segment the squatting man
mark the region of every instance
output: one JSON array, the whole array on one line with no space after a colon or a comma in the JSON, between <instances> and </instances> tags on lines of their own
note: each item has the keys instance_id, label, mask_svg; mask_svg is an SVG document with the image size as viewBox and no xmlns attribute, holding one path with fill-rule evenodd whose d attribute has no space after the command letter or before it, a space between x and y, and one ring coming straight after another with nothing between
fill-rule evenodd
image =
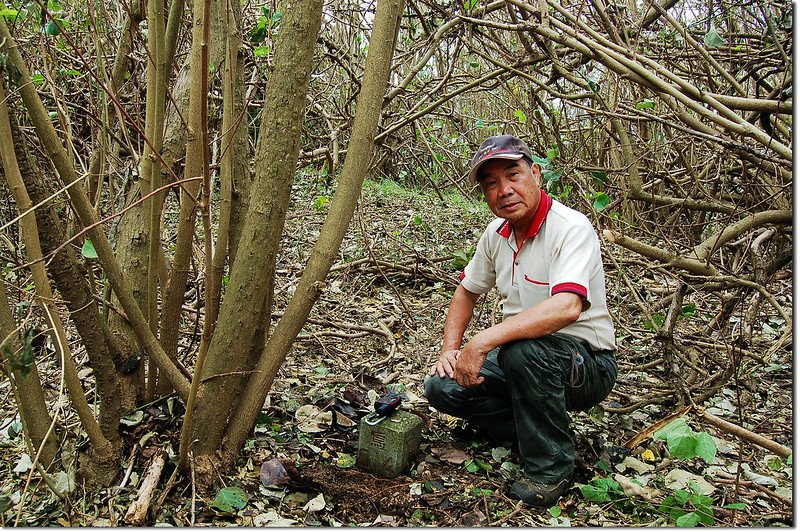
<instances>
[{"instance_id":1,"label":"squatting man","mask_svg":"<svg viewBox=\"0 0 800 532\"><path fill-rule=\"evenodd\" d=\"M509 134L487 138L471 160L469 178L478 182L489 208L498 217L487 226L451 300L445 324L441 352L425 383L425 394L430 404L440 412L466 419L497 440L517 447L523 463L523 476L511 486L509 495L531 506L552 506L570 485L575 461L575 449L568 411L585 410L598 403L610 393L617 375L614 328L607 306L599 238L586 216L552 199L541 188L541 167L533 162L529 148L523 141ZM464 334L471 319L477 298L496 286L502 298L503 321L476 334L465 343Z\"/></svg>"}]
</instances>

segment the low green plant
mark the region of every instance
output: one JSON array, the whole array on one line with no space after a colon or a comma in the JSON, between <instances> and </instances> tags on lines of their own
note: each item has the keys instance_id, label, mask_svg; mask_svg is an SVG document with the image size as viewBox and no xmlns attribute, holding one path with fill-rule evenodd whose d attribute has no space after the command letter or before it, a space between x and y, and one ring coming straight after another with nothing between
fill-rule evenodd
<instances>
[{"instance_id":1,"label":"low green plant","mask_svg":"<svg viewBox=\"0 0 800 532\"><path fill-rule=\"evenodd\" d=\"M609 477L602 477L592 480L590 484L583 485L580 489L583 497L592 502L610 502L625 497L624 493L621 488L618 482Z\"/></svg>"},{"instance_id":2,"label":"low green plant","mask_svg":"<svg viewBox=\"0 0 800 532\"><path fill-rule=\"evenodd\" d=\"M458 250L452 253L452 265L454 269L458 270L462 270L469 262L472 258L475 252L475 246L473 246L468 249Z\"/></svg>"},{"instance_id":3,"label":"low green plant","mask_svg":"<svg viewBox=\"0 0 800 532\"><path fill-rule=\"evenodd\" d=\"M488 463L482 460L477 458L473 458L465 462L464 466L468 472L473 473L477 473L482 471L487 473L493 471L493 467Z\"/></svg>"},{"instance_id":4,"label":"low green plant","mask_svg":"<svg viewBox=\"0 0 800 532\"><path fill-rule=\"evenodd\" d=\"M717 449L716 444L711 436L705 432L694 432L682 417L673 421L653 434L657 438L666 441L668 450L673 457L681 459L692 459L697 457L701 458L710 464L714 461Z\"/></svg>"},{"instance_id":5,"label":"low green plant","mask_svg":"<svg viewBox=\"0 0 800 532\"><path fill-rule=\"evenodd\" d=\"M667 514L675 523L679 527L693 527L699 524L712 525L714 521L713 519L712 498L702 493L696 483L691 482L688 489L679 489L674 491L674 495L665 497L657 511ZM734 503L735 507L745 506L741 503Z\"/></svg>"}]
</instances>

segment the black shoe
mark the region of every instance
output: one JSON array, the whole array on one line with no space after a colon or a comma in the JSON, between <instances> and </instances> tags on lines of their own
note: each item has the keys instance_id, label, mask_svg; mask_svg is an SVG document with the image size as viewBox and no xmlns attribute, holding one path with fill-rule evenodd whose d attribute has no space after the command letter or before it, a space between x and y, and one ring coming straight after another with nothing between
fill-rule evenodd
<instances>
[{"instance_id":1,"label":"black shoe","mask_svg":"<svg viewBox=\"0 0 800 532\"><path fill-rule=\"evenodd\" d=\"M570 485L571 481L570 476L556 483L552 484L548 484L538 483L528 478L524 478L518 481L514 482L509 491L509 496L513 499L517 499L523 501L526 505L541 507L549 507L555 504Z\"/></svg>"}]
</instances>

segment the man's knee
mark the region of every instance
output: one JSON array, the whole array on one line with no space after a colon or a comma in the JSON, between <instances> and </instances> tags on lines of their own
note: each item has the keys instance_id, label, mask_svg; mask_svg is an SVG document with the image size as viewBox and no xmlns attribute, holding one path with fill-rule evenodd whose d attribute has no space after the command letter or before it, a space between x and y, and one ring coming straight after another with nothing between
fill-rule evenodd
<instances>
[{"instance_id":1,"label":"man's knee","mask_svg":"<svg viewBox=\"0 0 800 532\"><path fill-rule=\"evenodd\" d=\"M441 378L437 375L426 378L424 385L424 394L430 405L440 412L452 414L458 410L460 405L464 400L460 397L459 390L463 390L454 380L448 377Z\"/></svg>"},{"instance_id":2,"label":"man's knee","mask_svg":"<svg viewBox=\"0 0 800 532\"><path fill-rule=\"evenodd\" d=\"M444 389L444 379L437 376L427 377L424 383L424 394L431 406L432 406L438 410L440 406L446 402L445 399L447 395Z\"/></svg>"}]
</instances>

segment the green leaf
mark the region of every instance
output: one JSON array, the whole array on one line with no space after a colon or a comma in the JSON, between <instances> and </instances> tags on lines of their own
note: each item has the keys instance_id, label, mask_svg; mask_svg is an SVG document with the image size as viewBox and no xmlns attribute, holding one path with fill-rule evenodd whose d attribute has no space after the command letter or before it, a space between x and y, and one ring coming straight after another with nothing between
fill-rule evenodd
<instances>
[{"instance_id":1,"label":"green leaf","mask_svg":"<svg viewBox=\"0 0 800 532\"><path fill-rule=\"evenodd\" d=\"M745 510L747 507L746 503L738 502L737 503L733 503L723 506L724 509Z\"/></svg>"},{"instance_id":2,"label":"green leaf","mask_svg":"<svg viewBox=\"0 0 800 532\"><path fill-rule=\"evenodd\" d=\"M670 435L667 439L668 450L673 457L681 459L690 459L696 457L696 449L697 439L695 435Z\"/></svg>"},{"instance_id":3,"label":"green leaf","mask_svg":"<svg viewBox=\"0 0 800 532\"><path fill-rule=\"evenodd\" d=\"M547 158L542 158L535 155L532 155L532 161L538 164L544 169L549 168L551 164L551 159Z\"/></svg>"},{"instance_id":4,"label":"green leaf","mask_svg":"<svg viewBox=\"0 0 800 532\"><path fill-rule=\"evenodd\" d=\"M11 509L12 503L11 498L7 495L0 495L0 514L4 514L10 507Z\"/></svg>"},{"instance_id":5,"label":"green leaf","mask_svg":"<svg viewBox=\"0 0 800 532\"><path fill-rule=\"evenodd\" d=\"M525 113L521 110L515 110L513 114L517 119L520 123L525 124L527 120L527 117Z\"/></svg>"},{"instance_id":6,"label":"green leaf","mask_svg":"<svg viewBox=\"0 0 800 532\"><path fill-rule=\"evenodd\" d=\"M606 461L602 459L600 459L594 466L608 473L612 472L612 468L610 464Z\"/></svg>"},{"instance_id":7,"label":"green leaf","mask_svg":"<svg viewBox=\"0 0 800 532\"><path fill-rule=\"evenodd\" d=\"M469 12L470 11L474 9L478 4L478 0L464 0L463 4L465 11Z\"/></svg>"},{"instance_id":8,"label":"green leaf","mask_svg":"<svg viewBox=\"0 0 800 532\"><path fill-rule=\"evenodd\" d=\"M563 170L548 170L544 170L543 177L546 183L550 184L554 184L560 182L560 178L563 174Z\"/></svg>"},{"instance_id":9,"label":"green leaf","mask_svg":"<svg viewBox=\"0 0 800 532\"><path fill-rule=\"evenodd\" d=\"M696 312L696 305L694 304L687 304L682 306L682 310L681 312L682 316L687 317L691 317L692 315L693 317Z\"/></svg>"},{"instance_id":10,"label":"green leaf","mask_svg":"<svg viewBox=\"0 0 800 532\"><path fill-rule=\"evenodd\" d=\"M349 454L345 453L337 453L336 466L344 469L353 467L356 463L356 458Z\"/></svg>"},{"instance_id":11,"label":"green leaf","mask_svg":"<svg viewBox=\"0 0 800 532\"><path fill-rule=\"evenodd\" d=\"M508 457L511 454L508 448L502 447L494 447L491 451L492 458L495 462L503 464L504 458Z\"/></svg>"},{"instance_id":12,"label":"green leaf","mask_svg":"<svg viewBox=\"0 0 800 532\"><path fill-rule=\"evenodd\" d=\"M44 76L40 73L36 72L31 78L31 81L36 85L41 85L45 80Z\"/></svg>"},{"instance_id":13,"label":"green leaf","mask_svg":"<svg viewBox=\"0 0 800 532\"><path fill-rule=\"evenodd\" d=\"M61 29L57 23L53 20L50 20L45 26L44 30L45 34L53 36L57 36L61 33ZM59 21L59 25L60 23L63 27L63 21Z\"/></svg>"},{"instance_id":14,"label":"green leaf","mask_svg":"<svg viewBox=\"0 0 800 532\"><path fill-rule=\"evenodd\" d=\"M649 320L644 323L644 327L649 330L654 331L658 329L662 326L664 322L665 316L664 314L659 312L652 315L652 321ZM665 439L664 437L660 439Z\"/></svg>"},{"instance_id":15,"label":"green leaf","mask_svg":"<svg viewBox=\"0 0 800 532\"><path fill-rule=\"evenodd\" d=\"M698 509L695 513L697 514L700 519L700 523L707 525L714 525L713 512L710 507L703 507Z\"/></svg>"},{"instance_id":16,"label":"green leaf","mask_svg":"<svg viewBox=\"0 0 800 532\"><path fill-rule=\"evenodd\" d=\"M263 41L266 37L267 31L268 20L263 16L259 18L258 22L251 31L250 36L250 41L253 43L257 43ZM258 53L255 49L254 53ZM256 57L260 57L257 54Z\"/></svg>"},{"instance_id":17,"label":"green leaf","mask_svg":"<svg viewBox=\"0 0 800 532\"><path fill-rule=\"evenodd\" d=\"M269 55L270 51L270 47L268 46L259 46L254 48L254 57L259 58L266 57Z\"/></svg>"},{"instance_id":18,"label":"green leaf","mask_svg":"<svg viewBox=\"0 0 800 532\"><path fill-rule=\"evenodd\" d=\"M667 512L674 507L676 502L674 498L670 496L666 496L662 501L658 508L658 512Z\"/></svg>"},{"instance_id":19,"label":"green leaf","mask_svg":"<svg viewBox=\"0 0 800 532\"><path fill-rule=\"evenodd\" d=\"M590 501L595 502L608 502L612 500L608 492L607 487L606 489L591 485L585 485L580 488L583 496Z\"/></svg>"},{"instance_id":20,"label":"green leaf","mask_svg":"<svg viewBox=\"0 0 800 532\"><path fill-rule=\"evenodd\" d=\"M595 180L598 184L606 184L608 180L608 175L606 172L598 171L591 171L590 174Z\"/></svg>"},{"instance_id":21,"label":"green leaf","mask_svg":"<svg viewBox=\"0 0 800 532\"><path fill-rule=\"evenodd\" d=\"M84 257L88 259L97 259L98 255L95 248L93 244L90 239L85 239L82 248L81 252Z\"/></svg>"},{"instance_id":22,"label":"green leaf","mask_svg":"<svg viewBox=\"0 0 800 532\"><path fill-rule=\"evenodd\" d=\"M2 7L0 10L0 15L8 22L12 22L16 19L19 14L18 10L7 7Z\"/></svg>"},{"instance_id":23,"label":"green leaf","mask_svg":"<svg viewBox=\"0 0 800 532\"><path fill-rule=\"evenodd\" d=\"M476 119L474 123L475 127L479 129L481 129L485 127L486 126L486 122L484 120L480 119Z\"/></svg>"},{"instance_id":24,"label":"green leaf","mask_svg":"<svg viewBox=\"0 0 800 532\"><path fill-rule=\"evenodd\" d=\"M548 509L549 514L553 517L558 517L561 515L562 511L560 507L561 506L555 505L557 506L553 506Z\"/></svg>"},{"instance_id":25,"label":"green leaf","mask_svg":"<svg viewBox=\"0 0 800 532\"><path fill-rule=\"evenodd\" d=\"M547 156L551 161L556 159L559 155L559 151L558 147L554 145L549 148L548 149L546 153Z\"/></svg>"},{"instance_id":26,"label":"green leaf","mask_svg":"<svg viewBox=\"0 0 800 532\"><path fill-rule=\"evenodd\" d=\"M317 197L314 203L314 207L319 211L324 210L326 206L330 203L330 198L327 196L323 195Z\"/></svg>"},{"instance_id":27,"label":"green leaf","mask_svg":"<svg viewBox=\"0 0 800 532\"><path fill-rule=\"evenodd\" d=\"M704 44L709 48L717 48L723 46L725 42L716 29L712 27L708 33L704 37Z\"/></svg>"},{"instance_id":28,"label":"green leaf","mask_svg":"<svg viewBox=\"0 0 800 532\"><path fill-rule=\"evenodd\" d=\"M712 464L715 458L717 450L716 444L711 436L707 432L696 433L696 440L695 451L696 455L705 460L707 463Z\"/></svg>"},{"instance_id":29,"label":"green leaf","mask_svg":"<svg viewBox=\"0 0 800 532\"><path fill-rule=\"evenodd\" d=\"M691 495L689 491L683 489L675 490L675 500L680 506L684 505L688 502Z\"/></svg>"},{"instance_id":30,"label":"green leaf","mask_svg":"<svg viewBox=\"0 0 800 532\"><path fill-rule=\"evenodd\" d=\"M638 110L653 109L655 108L655 103L653 100L649 99L644 99L642 100L635 105Z\"/></svg>"},{"instance_id":31,"label":"green leaf","mask_svg":"<svg viewBox=\"0 0 800 532\"><path fill-rule=\"evenodd\" d=\"M611 478L604 477L593 480L592 485L586 485L581 487L581 491L584 496L591 501L596 502L607 502L611 501L611 493L620 493L620 487L618 483Z\"/></svg>"},{"instance_id":32,"label":"green leaf","mask_svg":"<svg viewBox=\"0 0 800 532\"><path fill-rule=\"evenodd\" d=\"M239 510L243 509L246 505L249 497L245 491L238 487L227 487L222 489L211 503L210 506L226 513L233 513L234 509Z\"/></svg>"},{"instance_id":33,"label":"green leaf","mask_svg":"<svg viewBox=\"0 0 800 532\"><path fill-rule=\"evenodd\" d=\"M466 462L465 463L465 467L467 471L471 473L475 473L479 471L480 468L478 466L475 462L474 459L472 459Z\"/></svg>"},{"instance_id":34,"label":"green leaf","mask_svg":"<svg viewBox=\"0 0 800 532\"><path fill-rule=\"evenodd\" d=\"M677 518L676 522L676 526L681 527L693 527L700 523L700 516L698 516L696 512L692 512L683 515Z\"/></svg>"},{"instance_id":35,"label":"green leaf","mask_svg":"<svg viewBox=\"0 0 800 532\"><path fill-rule=\"evenodd\" d=\"M477 458L474 458L473 460L477 466L485 471L489 472L493 471L493 467L488 463L484 461Z\"/></svg>"},{"instance_id":36,"label":"green leaf","mask_svg":"<svg viewBox=\"0 0 800 532\"><path fill-rule=\"evenodd\" d=\"M599 192L601 193L595 193L593 207L596 211L600 212L604 210L610 203L610 197L605 193Z\"/></svg>"},{"instance_id":37,"label":"green leaf","mask_svg":"<svg viewBox=\"0 0 800 532\"><path fill-rule=\"evenodd\" d=\"M475 251L475 247L474 246L469 249L463 250L458 250L452 253L452 264L455 269L463 269L469 262Z\"/></svg>"}]
</instances>

